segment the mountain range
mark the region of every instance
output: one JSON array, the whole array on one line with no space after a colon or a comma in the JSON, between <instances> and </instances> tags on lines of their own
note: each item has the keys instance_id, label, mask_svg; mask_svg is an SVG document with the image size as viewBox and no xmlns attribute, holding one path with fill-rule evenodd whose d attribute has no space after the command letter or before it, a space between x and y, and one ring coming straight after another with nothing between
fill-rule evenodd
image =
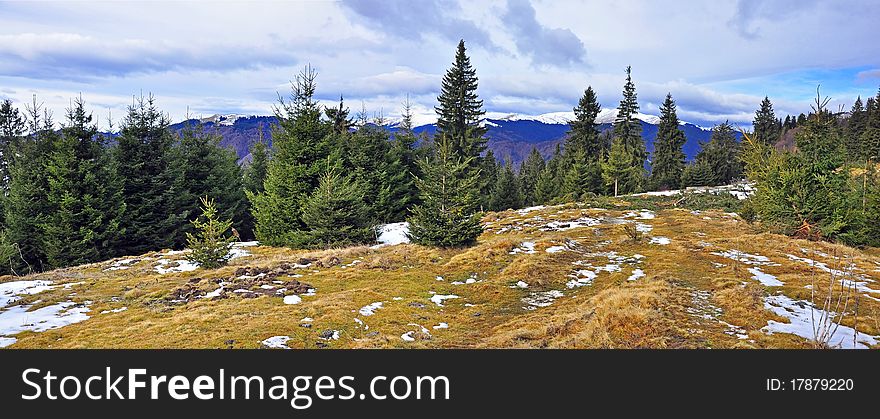
<instances>
[{"instance_id":1,"label":"mountain range","mask_svg":"<svg viewBox=\"0 0 880 419\"><path fill-rule=\"evenodd\" d=\"M492 150L496 158L511 162L516 168L525 159L534 147L546 158L551 157L557 145L564 141L569 130L568 122L574 119L574 112L555 112L538 115L487 113L481 123L487 127L488 148ZM230 114L190 120L171 125L172 130L181 130L186 123L201 123L207 128L214 128L222 136L221 145L234 149L242 162L247 161L249 156L248 147L263 131L263 136L271 146L271 126L277 122L274 116L249 116ZM687 139L684 150L688 160L692 160L700 150L700 143L709 141L712 129L681 121L680 126ZM653 152L653 145L658 129L659 117L645 114L636 114L643 128L642 134L649 152ZM612 128L612 123L617 113L617 109L604 109L597 118L601 132ZM433 135L436 130L436 123L426 118L416 118L421 124L414 128L414 132ZM392 132L396 131L400 123L400 119L386 118L385 126Z\"/></svg>"}]
</instances>

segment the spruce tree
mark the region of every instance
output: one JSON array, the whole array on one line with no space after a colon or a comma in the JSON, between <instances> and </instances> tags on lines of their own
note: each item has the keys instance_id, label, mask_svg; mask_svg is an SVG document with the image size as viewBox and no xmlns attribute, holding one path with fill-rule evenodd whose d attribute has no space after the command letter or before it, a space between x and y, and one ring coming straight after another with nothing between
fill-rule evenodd
<instances>
[{"instance_id":1,"label":"spruce tree","mask_svg":"<svg viewBox=\"0 0 880 419\"><path fill-rule=\"evenodd\" d=\"M40 226L44 224L52 212L48 197L49 193L49 177L45 162L52 152L57 140L57 136L51 114L38 103L36 97L32 105L27 107L28 121L27 135L21 140L10 154L10 178L8 194L5 200L4 210L5 214L6 242L17 247L20 257L13 259L11 268L20 274L35 270L39 271L49 268L43 245L43 232Z\"/></svg>"},{"instance_id":2,"label":"spruce tree","mask_svg":"<svg viewBox=\"0 0 880 419\"><path fill-rule=\"evenodd\" d=\"M552 157L547 163L544 169L539 176L535 186L535 203L540 204L546 204L550 203L561 195L562 177L560 174L560 162L564 157L558 144Z\"/></svg>"},{"instance_id":3,"label":"spruce tree","mask_svg":"<svg viewBox=\"0 0 880 419\"><path fill-rule=\"evenodd\" d=\"M218 210L214 200L205 196L200 198L201 208L201 216L191 221L192 227L192 232L186 232L187 248L191 250L187 255L187 259L192 262L197 263L202 267L208 269L215 269L226 265L231 257L230 251L235 240L234 235L226 235L233 223L231 219L223 219Z\"/></svg>"},{"instance_id":4,"label":"spruce tree","mask_svg":"<svg viewBox=\"0 0 880 419\"><path fill-rule=\"evenodd\" d=\"M17 108L13 107L12 101L7 99L0 103L0 200L8 190L9 184L9 167L11 159L11 151L17 147L26 128L26 121Z\"/></svg>"},{"instance_id":5,"label":"spruce tree","mask_svg":"<svg viewBox=\"0 0 880 419\"><path fill-rule=\"evenodd\" d=\"M522 199L520 193L520 186L519 181L509 161L502 170L499 170L495 185L492 191L489 206L490 210L495 211L502 211L508 209L516 209L522 207Z\"/></svg>"},{"instance_id":6,"label":"spruce tree","mask_svg":"<svg viewBox=\"0 0 880 419\"><path fill-rule=\"evenodd\" d=\"M349 117L350 109L344 106L343 98L341 95L338 107L334 108L327 107L324 111L326 116L330 122L333 131L337 133L348 133L354 125L353 121Z\"/></svg>"},{"instance_id":7,"label":"spruce tree","mask_svg":"<svg viewBox=\"0 0 880 419\"><path fill-rule=\"evenodd\" d=\"M434 138L437 144L433 159L420 160L420 167L424 175L416 181L420 194L421 203L415 206L409 219L411 240L417 244L444 247L455 247L473 244L482 231L478 209L479 197L479 173L470 169L472 157L463 158L456 152L452 142L444 134Z\"/></svg>"},{"instance_id":8,"label":"spruce tree","mask_svg":"<svg viewBox=\"0 0 880 419\"><path fill-rule=\"evenodd\" d=\"M116 248L119 254L138 255L153 250L170 247L175 243L174 232L178 226L188 221L187 215L177 211L181 208L174 202L175 195L185 192L174 184L174 176L170 167L174 138L168 127L169 123L168 117L157 108L153 96L139 98L129 107L121 127L114 150L114 159L117 173L123 184L123 191L126 207L121 226L126 231L119 239Z\"/></svg>"},{"instance_id":9,"label":"spruce tree","mask_svg":"<svg viewBox=\"0 0 880 419\"><path fill-rule=\"evenodd\" d=\"M219 145L222 138L216 131L208 131L200 124L187 124L180 132L176 145L171 151L169 169L173 175L169 190L174 194L167 199L173 207L175 213L188 220L200 212L199 201L201 197L210 196L221 209L218 214L219 218L233 220L233 227L245 231L246 212L248 205L244 189L241 169L237 162L237 156L234 150ZM174 247L183 247L186 235L193 231L193 223L181 223L173 227Z\"/></svg>"},{"instance_id":10,"label":"spruce tree","mask_svg":"<svg viewBox=\"0 0 880 419\"><path fill-rule=\"evenodd\" d=\"M529 155L521 165L519 173L520 193L524 205L531 206L536 204L536 188L538 180L546 165L544 158L537 149L533 147Z\"/></svg>"},{"instance_id":11,"label":"spruce tree","mask_svg":"<svg viewBox=\"0 0 880 419\"><path fill-rule=\"evenodd\" d=\"M869 99L866 108L867 119L865 128L861 136L862 158L877 162L880 158L880 91L878 91L877 97Z\"/></svg>"},{"instance_id":12,"label":"spruce tree","mask_svg":"<svg viewBox=\"0 0 880 419\"><path fill-rule=\"evenodd\" d=\"M249 193L255 219L257 239L266 244L276 246L295 246L308 240L301 214L304 201L318 185L320 176L326 168L326 158L329 152L326 138L331 126L321 120L321 109L314 99L316 72L307 66L292 84L292 93L290 102L279 98L279 106L274 107L278 123L273 129L273 154L268 166L263 193Z\"/></svg>"},{"instance_id":13,"label":"spruce tree","mask_svg":"<svg viewBox=\"0 0 880 419\"><path fill-rule=\"evenodd\" d=\"M647 157L647 153L644 142L642 138L642 128L640 120L636 118L639 108L635 86L631 77L631 67L628 66L626 70L626 80L623 92L623 96L618 108L618 113L613 124L615 138L620 140L625 152L631 155L631 166L638 168L642 170Z\"/></svg>"},{"instance_id":14,"label":"spruce tree","mask_svg":"<svg viewBox=\"0 0 880 419\"><path fill-rule=\"evenodd\" d=\"M862 139L862 135L866 129L868 116L863 105L860 95L856 100L851 109L850 116L847 122L844 137L844 142L847 152L848 158L852 161L861 161L864 154Z\"/></svg>"},{"instance_id":15,"label":"spruce tree","mask_svg":"<svg viewBox=\"0 0 880 419\"><path fill-rule=\"evenodd\" d=\"M377 204L380 215L379 219L384 222L392 222L403 221L407 216L411 208L418 203L418 190L415 185L415 178L422 176L417 163L425 150L416 147L420 139L413 131L412 115L411 106L408 99L404 104L403 118L394 135L389 148L385 157L386 162L385 171L382 181L383 186Z\"/></svg>"},{"instance_id":16,"label":"spruce tree","mask_svg":"<svg viewBox=\"0 0 880 419\"><path fill-rule=\"evenodd\" d=\"M67 119L46 162L49 189L48 200L51 211L40 223L42 245L49 263L53 268L89 263L115 256L114 244L125 232L120 225L125 209L121 179L117 177L115 168L105 144L105 139L92 121L92 115L86 112L82 98L76 98L67 112Z\"/></svg>"},{"instance_id":17,"label":"spruce tree","mask_svg":"<svg viewBox=\"0 0 880 419\"><path fill-rule=\"evenodd\" d=\"M569 137L566 139L565 150L575 152L579 151L584 153L584 156L590 161L598 160L607 149L600 139L596 118L600 112L601 108L596 95L591 86L588 86L583 95L580 99L577 107L573 108L575 119L569 123L570 125Z\"/></svg>"},{"instance_id":18,"label":"spruce tree","mask_svg":"<svg viewBox=\"0 0 880 419\"><path fill-rule=\"evenodd\" d=\"M262 129L260 129L258 139L251 144L249 148L250 160L243 169L243 186L245 190L253 194L261 193L264 189L263 185L266 177L270 155L270 151L268 145L264 140L262 134Z\"/></svg>"},{"instance_id":19,"label":"spruce tree","mask_svg":"<svg viewBox=\"0 0 880 419\"><path fill-rule=\"evenodd\" d=\"M711 137L709 142L701 144L701 149L696 158L699 161L706 161L712 169L714 176L713 185L724 185L740 178L743 173L743 166L740 155L740 145L737 139L732 126L726 122L713 128Z\"/></svg>"},{"instance_id":20,"label":"spruce tree","mask_svg":"<svg viewBox=\"0 0 880 419\"><path fill-rule=\"evenodd\" d=\"M479 169L481 174L479 180L479 196L480 198L479 205L482 210L490 206L489 201L499 174L503 169L499 164L492 150L488 150L483 158Z\"/></svg>"},{"instance_id":21,"label":"spruce tree","mask_svg":"<svg viewBox=\"0 0 880 419\"><path fill-rule=\"evenodd\" d=\"M326 172L322 175L318 186L305 202L302 217L308 231L309 239L307 243L308 247L328 248L368 242L374 238L368 207L364 202L365 188L353 175L341 176L335 166L329 164Z\"/></svg>"},{"instance_id":22,"label":"spruce tree","mask_svg":"<svg viewBox=\"0 0 880 419\"><path fill-rule=\"evenodd\" d=\"M706 159L698 159L685 167L682 173L681 184L682 187L695 187L710 186L716 183L715 176L712 167Z\"/></svg>"},{"instance_id":23,"label":"spruce tree","mask_svg":"<svg viewBox=\"0 0 880 419\"><path fill-rule=\"evenodd\" d=\"M753 122L754 134L754 139L765 144L774 145L781 135L781 128L773 110L772 104L768 97L765 96L760 105L760 109L756 111L755 117Z\"/></svg>"},{"instance_id":24,"label":"spruce tree","mask_svg":"<svg viewBox=\"0 0 880 419\"><path fill-rule=\"evenodd\" d=\"M636 167L632 165L632 154L627 150L624 139L618 136L613 142L607 157L602 164L602 176L608 188L613 191L614 196L631 193L637 191L640 183L640 179L642 171L640 167Z\"/></svg>"},{"instance_id":25,"label":"spruce tree","mask_svg":"<svg viewBox=\"0 0 880 419\"><path fill-rule=\"evenodd\" d=\"M481 161L480 156L486 148L486 140L484 136L486 129L478 124L485 112L482 108L484 102L477 96L478 79L466 51L464 40L460 40L452 66L448 69L442 81L441 90L435 110L438 116L436 133L446 135L453 148L453 152L464 159L469 161L472 168L479 168Z\"/></svg>"},{"instance_id":26,"label":"spruce tree","mask_svg":"<svg viewBox=\"0 0 880 419\"><path fill-rule=\"evenodd\" d=\"M559 174L562 183L561 194L569 201L577 201L582 199L590 194L595 194L600 193L604 190L601 163L602 155L596 156L587 156L585 152L577 148L577 151L570 153L566 152L568 164Z\"/></svg>"},{"instance_id":27,"label":"spruce tree","mask_svg":"<svg viewBox=\"0 0 880 419\"><path fill-rule=\"evenodd\" d=\"M679 128L679 122L676 111L676 105L670 93L666 98L660 109L661 114L658 130L654 144L655 148L652 164L651 182L654 188L661 190L679 188L685 164L686 157L683 151L683 147L686 142L686 138L683 132Z\"/></svg>"}]
</instances>

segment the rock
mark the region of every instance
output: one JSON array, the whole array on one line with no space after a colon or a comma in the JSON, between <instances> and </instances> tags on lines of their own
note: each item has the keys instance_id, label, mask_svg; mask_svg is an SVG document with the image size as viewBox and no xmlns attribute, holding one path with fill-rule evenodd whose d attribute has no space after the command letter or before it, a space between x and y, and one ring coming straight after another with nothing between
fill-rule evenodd
<instances>
[{"instance_id":1,"label":"rock","mask_svg":"<svg viewBox=\"0 0 880 419\"><path fill-rule=\"evenodd\" d=\"M379 334L379 332L377 331L371 331L365 334L366 337L371 337L378 336Z\"/></svg>"},{"instance_id":2,"label":"rock","mask_svg":"<svg viewBox=\"0 0 880 419\"><path fill-rule=\"evenodd\" d=\"M328 268L338 265L341 263L340 259L337 257L332 255L324 258L317 262L317 263L319 267Z\"/></svg>"},{"instance_id":3,"label":"rock","mask_svg":"<svg viewBox=\"0 0 880 419\"><path fill-rule=\"evenodd\" d=\"M307 323L302 323L304 324L300 324L299 326L305 328L311 328L312 326L311 324Z\"/></svg>"},{"instance_id":4,"label":"rock","mask_svg":"<svg viewBox=\"0 0 880 419\"><path fill-rule=\"evenodd\" d=\"M425 305L421 303L417 302L412 302L408 304L408 306L418 308L425 308Z\"/></svg>"},{"instance_id":5,"label":"rock","mask_svg":"<svg viewBox=\"0 0 880 419\"><path fill-rule=\"evenodd\" d=\"M319 341L315 343L315 346L318 348L326 348L330 346L325 343Z\"/></svg>"}]
</instances>

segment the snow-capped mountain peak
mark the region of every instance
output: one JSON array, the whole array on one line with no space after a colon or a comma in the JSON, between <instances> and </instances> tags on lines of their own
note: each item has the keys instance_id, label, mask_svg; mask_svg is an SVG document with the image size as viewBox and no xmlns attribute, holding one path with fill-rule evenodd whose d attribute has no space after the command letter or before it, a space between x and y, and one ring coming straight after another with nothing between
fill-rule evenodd
<instances>
[{"instance_id":1,"label":"snow-capped mountain peak","mask_svg":"<svg viewBox=\"0 0 880 419\"><path fill-rule=\"evenodd\" d=\"M202 118L199 119L200 123L206 123L210 122L216 125L232 126L238 118L248 118L254 115L228 114L216 114L211 116Z\"/></svg>"}]
</instances>

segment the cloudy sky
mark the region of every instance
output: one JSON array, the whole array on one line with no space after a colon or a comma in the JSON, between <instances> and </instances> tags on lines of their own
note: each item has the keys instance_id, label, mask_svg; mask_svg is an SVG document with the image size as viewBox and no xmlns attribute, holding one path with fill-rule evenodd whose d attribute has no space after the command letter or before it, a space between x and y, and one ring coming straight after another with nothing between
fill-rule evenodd
<instances>
[{"instance_id":1,"label":"cloudy sky","mask_svg":"<svg viewBox=\"0 0 880 419\"><path fill-rule=\"evenodd\" d=\"M834 107L876 94L880 81L880 43L876 42L880 3L875 0L684 0L665 2L649 0L432 0L344 0L340 1L236 2L0 2L0 96L22 104L35 95L60 117L72 98L80 94L106 127L107 115L118 121L134 95L152 93L174 120L182 120L187 112L196 117L222 113L269 114L277 93L287 95L291 78L308 62L318 70L318 97L330 104L343 94L349 107L396 116L407 93L417 112L430 117L443 73L452 60L456 43L464 37L480 81L479 92L489 112L535 114L570 110L588 84L597 89L603 107L617 106L626 66L631 64L643 113L654 114L667 91L677 99L681 119L704 125L730 121L747 125L763 95L770 95L779 114L806 112L819 83Z\"/></svg>"}]
</instances>

